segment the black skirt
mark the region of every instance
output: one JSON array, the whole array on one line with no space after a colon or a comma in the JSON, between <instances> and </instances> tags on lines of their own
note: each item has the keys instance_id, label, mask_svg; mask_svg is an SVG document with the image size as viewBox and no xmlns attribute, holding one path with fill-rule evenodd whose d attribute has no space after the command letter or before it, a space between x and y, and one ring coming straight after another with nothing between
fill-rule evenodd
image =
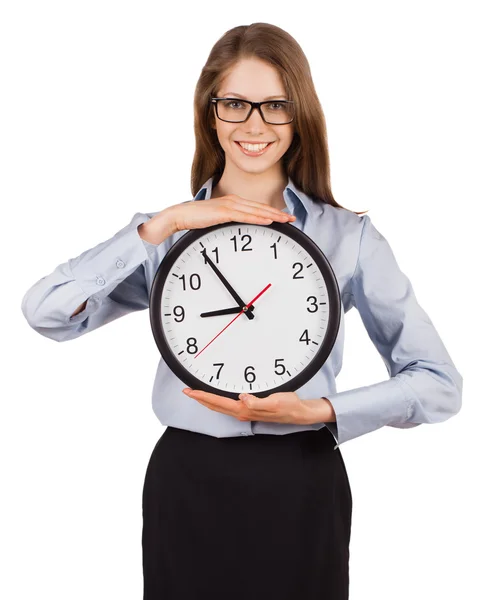
<instances>
[{"instance_id":1,"label":"black skirt","mask_svg":"<svg viewBox=\"0 0 493 600\"><path fill-rule=\"evenodd\" d=\"M281 435L257 434L253 436L220 438L168 426L154 448L147 468L143 489L143 528L142 532L144 600L329 600L347 600L349 596L349 549L352 508L352 495L343 459L328 428Z\"/></svg>"}]
</instances>

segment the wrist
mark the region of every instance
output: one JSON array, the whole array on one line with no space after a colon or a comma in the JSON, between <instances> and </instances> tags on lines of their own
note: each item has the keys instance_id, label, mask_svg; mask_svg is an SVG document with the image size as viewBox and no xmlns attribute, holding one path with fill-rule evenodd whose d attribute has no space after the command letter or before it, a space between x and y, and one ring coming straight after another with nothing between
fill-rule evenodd
<instances>
[{"instance_id":1,"label":"wrist","mask_svg":"<svg viewBox=\"0 0 493 600\"><path fill-rule=\"evenodd\" d=\"M178 226L176 219L175 205L172 205L161 211L160 215L164 222L165 223L166 237L173 235L181 230L182 228Z\"/></svg>"},{"instance_id":2,"label":"wrist","mask_svg":"<svg viewBox=\"0 0 493 600\"><path fill-rule=\"evenodd\" d=\"M324 398L319 398L317 399L304 401L306 409L306 423L311 424L323 422L335 422L336 420L335 413L332 405L328 399Z\"/></svg>"},{"instance_id":3,"label":"wrist","mask_svg":"<svg viewBox=\"0 0 493 600\"><path fill-rule=\"evenodd\" d=\"M164 242L169 237L178 231L178 230L172 216L169 211L171 209L165 209L147 221L138 226L138 232L140 237L147 242L154 245L158 245Z\"/></svg>"}]
</instances>

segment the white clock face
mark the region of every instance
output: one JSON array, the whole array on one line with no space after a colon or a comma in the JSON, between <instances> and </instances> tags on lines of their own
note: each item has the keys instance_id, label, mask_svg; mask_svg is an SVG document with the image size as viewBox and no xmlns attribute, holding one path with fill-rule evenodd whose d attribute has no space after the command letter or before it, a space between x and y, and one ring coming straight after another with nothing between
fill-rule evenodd
<instances>
[{"instance_id":1,"label":"white clock face","mask_svg":"<svg viewBox=\"0 0 493 600\"><path fill-rule=\"evenodd\" d=\"M238 394L242 392L256 393L277 388L295 378L311 364L321 347L329 325L329 294L324 277L315 261L305 248L289 235L269 227L237 223L228 223L205 233L181 250L164 279L160 304L160 326L170 352L186 371L202 382L220 391ZM251 320L242 312L239 304L204 257L204 249L209 260L213 263L246 305L254 300ZM213 316L200 316L204 313L233 308L235 313Z\"/></svg>"}]
</instances>

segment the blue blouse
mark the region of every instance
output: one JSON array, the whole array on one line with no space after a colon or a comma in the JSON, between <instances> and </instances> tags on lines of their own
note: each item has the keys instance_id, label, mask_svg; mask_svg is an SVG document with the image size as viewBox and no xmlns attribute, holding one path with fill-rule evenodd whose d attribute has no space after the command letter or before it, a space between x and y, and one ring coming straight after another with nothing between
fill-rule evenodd
<instances>
[{"instance_id":1,"label":"blue blouse","mask_svg":"<svg viewBox=\"0 0 493 600\"><path fill-rule=\"evenodd\" d=\"M185 383L175 376L160 355L152 395L153 411L162 424L219 437L262 434L282 435L298 431L327 427L336 440L336 448L342 443L385 426L408 428L424 423L443 422L460 411L462 399L462 379L428 315L418 303L409 280L399 267L389 244L367 215L359 216L348 210L316 201L299 190L290 178L283 192L287 212L297 217L291 225L300 229L320 247L330 262L338 281L342 305L339 332L331 354L317 373L296 392L302 400L328 397L334 408L337 422L305 425L256 421L246 422L210 409L182 393ZM72 340L131 312L148 308L151 285L160 262L171 247L187 230L177 232L158 245L148 243L139 236L137 227L154 216L156 213L135 213L129 224L109 239L58 266L55 270L32 285L23 296L21 308L28 324L41 335L56 341ZM336 391L336 378L342 367L344 339L344 314L354 306L358 311L369 336L385 363L389 376L388 380L340 392ZM202 185L193 202L211 198L213 177ZM86 309L73 317L69 316L86 300Z\"/></svg>"}]
</instances>

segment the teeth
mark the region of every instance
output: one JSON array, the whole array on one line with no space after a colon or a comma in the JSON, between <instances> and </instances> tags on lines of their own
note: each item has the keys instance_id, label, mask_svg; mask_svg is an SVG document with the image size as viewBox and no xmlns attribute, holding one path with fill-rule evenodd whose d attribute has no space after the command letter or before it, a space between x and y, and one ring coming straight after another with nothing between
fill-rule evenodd
<instances>
[{"instance_id":1,"label":"teeth","mask_svg":"<svg viewBox=\"0 0 493 600\"><path fill-rule=\"evenodd\" d=\"M245 149L249 151L256 152L258 152L262 150L267 147L268 143L262 144L250 144L239 142L240 145Z\"/></svg>"}]
</instances>

